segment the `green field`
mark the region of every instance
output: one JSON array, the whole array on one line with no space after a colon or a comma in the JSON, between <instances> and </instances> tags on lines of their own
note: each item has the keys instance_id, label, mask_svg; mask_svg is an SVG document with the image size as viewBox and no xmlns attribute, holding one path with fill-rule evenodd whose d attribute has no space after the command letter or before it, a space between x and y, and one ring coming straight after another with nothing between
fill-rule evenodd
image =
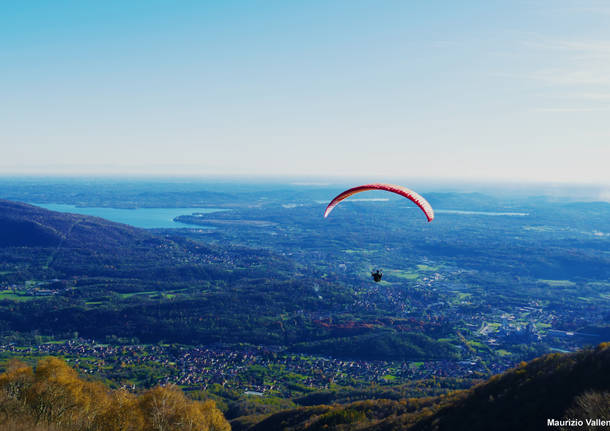
<instances>
[{"instance_id":1,"label":"green field","mask_svg":"<svg viewBox=\"0 0 610 431\"><path fill-rule=\"evenodd\" d=\"M418 264L417 267L418 270L423 271L427 271L431 272L438 271L440 268L440 266L431 266L422 264Z\"/></svg>"},{"instance_id":2,"label":"green field","mask_svg":"<svg viewBox=\"0 0 610 431\"><path fill-rule=\"evenodd\" d=\"M4 292L0 293L0 300L18 301L20 302L32 300L36 298L35 296L17 294L13 293Z\"/></svg>"},{"instance_id":3,"label":"green field","mask_svg":"<svg viewBox=\"0 0 610 431\"><path fill-rule=\"evenodd\" d=\"M394 277L410 280L415 280L419 278L420 276L421 275L416 272L409 272L409 271L393 269L383 271L388 275Z\"/></svg>"}]
</instances>

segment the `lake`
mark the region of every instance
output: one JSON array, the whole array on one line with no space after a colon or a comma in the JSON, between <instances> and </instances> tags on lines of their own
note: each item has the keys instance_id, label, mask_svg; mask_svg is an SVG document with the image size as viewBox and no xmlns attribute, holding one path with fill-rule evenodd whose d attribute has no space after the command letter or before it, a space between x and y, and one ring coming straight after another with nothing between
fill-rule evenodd
<instances>
[{"instance_id":1,"label":"lake","mask_svg":"<svg viewBox=\"0 0 610 431\"><path fill-rule=\"evenodd\" d=\"M181 215L191 215L195 213L210 213L227 210L216 208L145 208L127 209L96 207L78 207L73 205L61 204L32 204L49 210L61 212L95 216L103 218L111 221L130 225L135 227L151 229L152 228L176 228L185 227L212 228L204 226L187 224L173 221L174 218Z\"/></svg>"}]
</instances>

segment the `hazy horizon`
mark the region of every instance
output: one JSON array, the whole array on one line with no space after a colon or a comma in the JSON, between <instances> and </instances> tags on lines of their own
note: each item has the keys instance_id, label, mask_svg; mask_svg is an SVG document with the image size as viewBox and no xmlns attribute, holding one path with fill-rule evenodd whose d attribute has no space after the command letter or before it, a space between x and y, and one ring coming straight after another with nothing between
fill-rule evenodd
<instances>
[{"instance_id":1,"label":"hazy horizon","mask_svg":"<svg viewBox=\"0 0 610 431\"><path fill-rule=\"evenodd\" d=\"M423 193L479 193L498 196L512 196L516 197L541 196L552 198L567 198L571 201L591 201L610 202L610 187L604 184L588 183L525 181L505 181L423 178L389 176L385 177L351 176L336 176L256 175L191 175L109 174L71 174L65 173L52 175L30 174L0 174L0 182L41 183L68 182L93 183L129 183L138 184L155 183L163 185L171 184L197 186L213 190L214 185L237 185L256 189L267 186L284 187L283 186L313 188L344 188L367 183L380 182L394 183L404 185Z\"/></svg>"}]
</instances>

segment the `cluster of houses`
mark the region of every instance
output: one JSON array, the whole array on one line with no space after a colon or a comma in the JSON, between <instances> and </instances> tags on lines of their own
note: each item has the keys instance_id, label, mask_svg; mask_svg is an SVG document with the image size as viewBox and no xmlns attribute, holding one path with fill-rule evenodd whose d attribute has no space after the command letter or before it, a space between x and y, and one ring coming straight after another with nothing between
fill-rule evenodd
<instances>
[{"instance_id":1,"label":"cluster of houses","mask_svg":"<svg viewBox=\"0 0 610 431\"><path fill-rule=\"evenodd\" d=\"M92 340L79 339L58 343L50 343L26 347L19 347L12 344L0 344L0 353L26 356L51 355L64 357L81 372L112 378L112 371L147 365L161 373L160 378L149 384L170 383L193 389L205 389L214 384L221 385L227 389L254 394L276 393L286 397L294 394L296 384L302 388L323 389L333 384L366 387L373 383L378 385L406 383L410 381L438 377L477 378L485 373L483 365L476 359L465 361L428 361L424 362L344 360L288 353L262 347L252 347L236 350L226 347L181 347L158 345L115 345L99 344Z\"/></svg>"},{"instance_id":2,"label":"cluster of houses","mask_svg":"<svg viewBox=\"0 0 610 431\"><path fill-rule=\"evenodd\" d=\"M28 281L23 284L0 284L0 290L5 292L23 296L52 296L58 294L60 290L65 289L66 282L58 279L51 279L53 280L39 281Z\"/></svg>"}]
</instances>

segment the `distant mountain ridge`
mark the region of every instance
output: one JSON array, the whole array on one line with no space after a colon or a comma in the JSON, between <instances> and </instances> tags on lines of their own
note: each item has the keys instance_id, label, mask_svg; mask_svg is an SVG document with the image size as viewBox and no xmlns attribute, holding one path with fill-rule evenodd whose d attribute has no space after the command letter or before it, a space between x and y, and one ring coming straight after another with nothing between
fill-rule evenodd
<instances>
[{"instance_id":1,"label":"distant mountain ridge","mask_svg":"<svg viewBox=\"0 0 610 431\"><path fill-rule=\"evenodd\" d=\"M118 223L111 222L97 217L55 212L24 203L0 200L0 246L56 246L64 240L66 246L81 246L91 241L95 241L97 247L101 243L110 243L114 246L120 245L139 237L151 237L146 231Z\"/></svg>"},{"instance_id":2,"label":"distant mountain ridge","mask_svg":"<svg viewBox=\"0 0 610 431\"><path fill-rule=\"evenodd\" d=\"M43 268L47 276L59 277L84 276L110 276L120 278L131 278L136 277L151 278L157 270L166 278L187 262L193 264L189 271L195 270L193 277L206 279L206 274L202 267L202 263L216 257L219 251L182 238L154 235L146 230L92 216L55 212L24 203L0 200L0 254L4 254L7 260L18 258L28 262L29 270L41 272ZM179 275L182 279L187 272Z\"/></svg>"}]
</instances>

